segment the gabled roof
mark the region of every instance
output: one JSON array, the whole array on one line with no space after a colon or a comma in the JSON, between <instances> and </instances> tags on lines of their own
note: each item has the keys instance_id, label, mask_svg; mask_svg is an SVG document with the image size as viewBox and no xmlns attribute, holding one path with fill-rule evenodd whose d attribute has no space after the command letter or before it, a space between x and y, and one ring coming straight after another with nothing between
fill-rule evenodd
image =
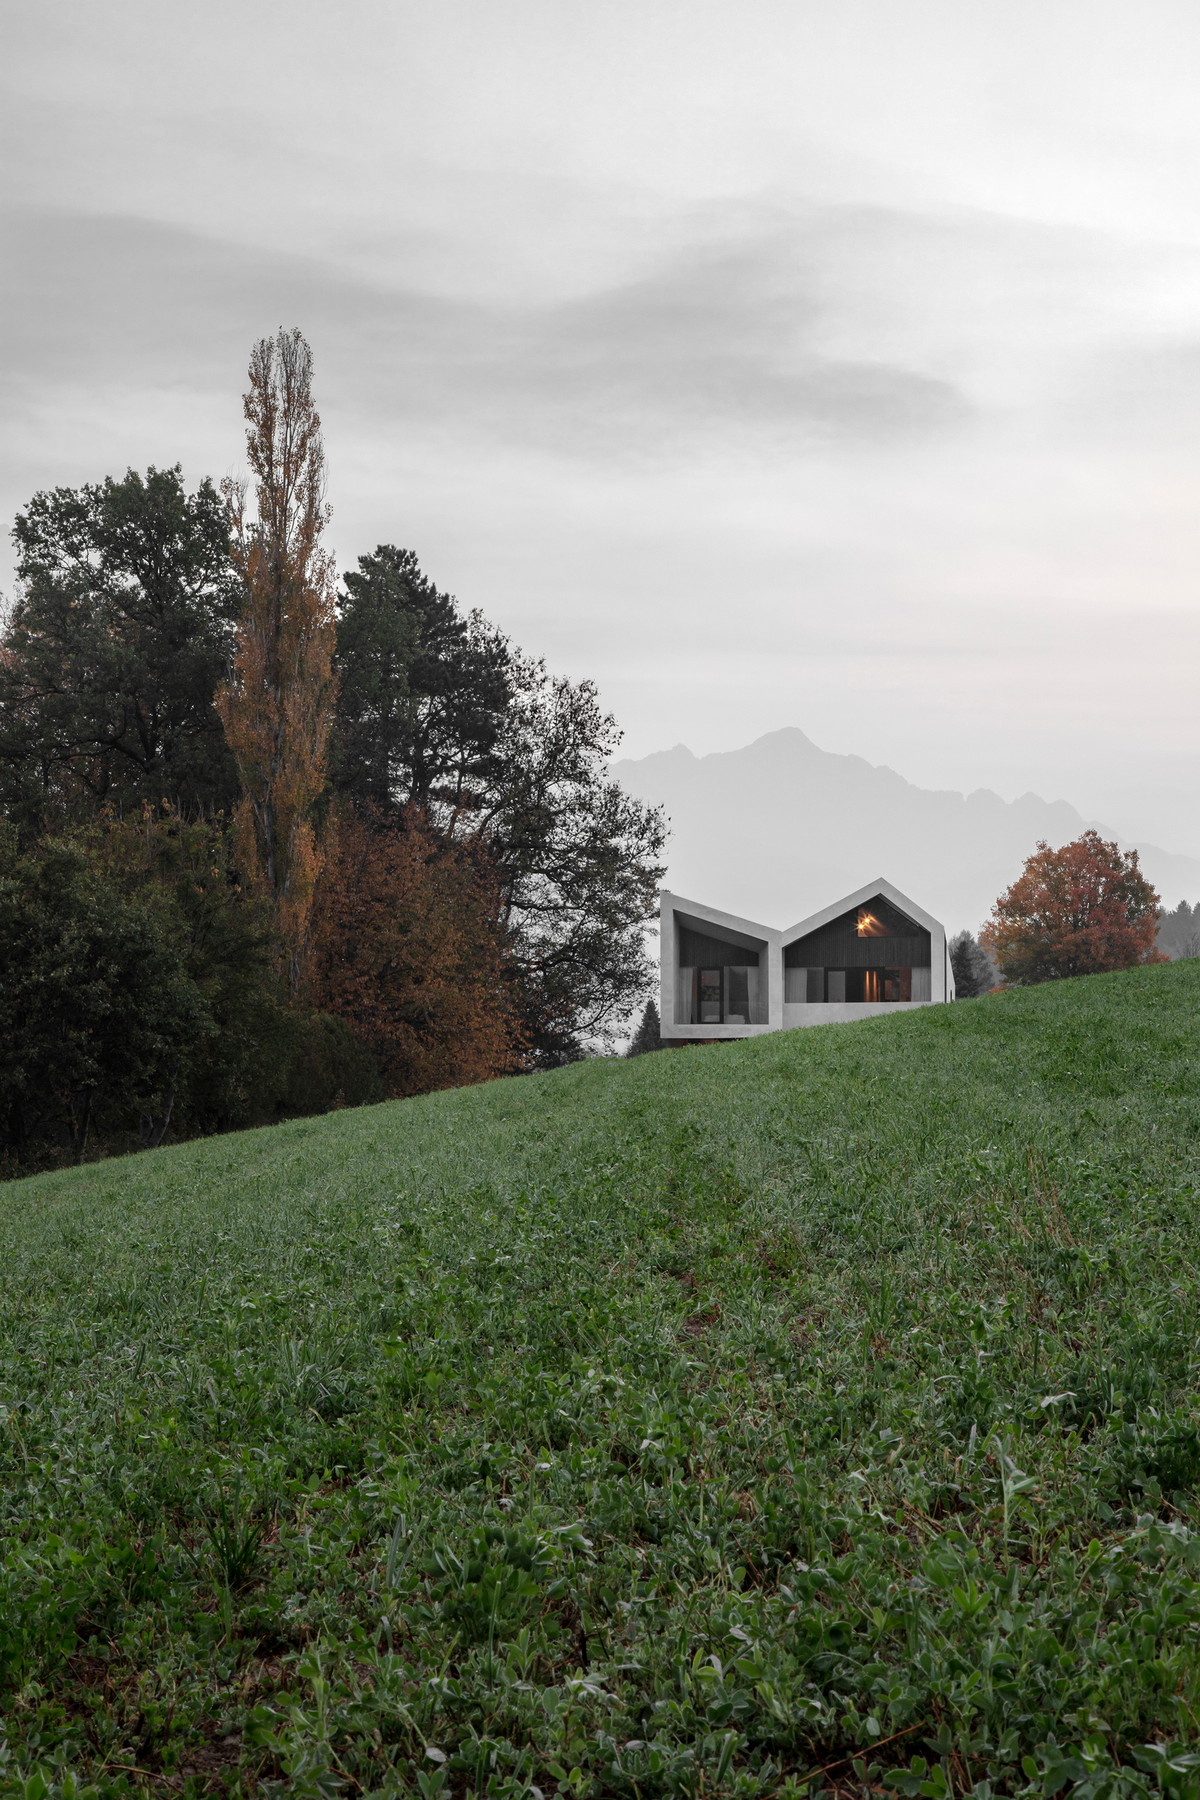
<instances>
[{"instance_id":1,"label":"gabled roof","mask_svg":"<svg viewBox=\"0 0 1200 1800\"><path fill-rule=\"evenodd\" d=\"M778 941L779 933L757 921L731 914L701 903L687 899L663 889L660 893L660 910L670 907L679 922L688 928L704 931L706 927L713 927L728 934L735 943L740 938L750 938L754 944L770 944Z\"/></svg>"},{"instance_id":2,"label":"gabled roof","mask_svg":"<svg viewBox=\"0 0 1200 1800\"><path fill-rule=\"evenodd\" d=\"M882 897L932 933L939 932L943 929L940 923L883 877L879 877L856 890L780 933L784 946L836 920L839 916L876 897Z\"/></svg>"}]
</instances>

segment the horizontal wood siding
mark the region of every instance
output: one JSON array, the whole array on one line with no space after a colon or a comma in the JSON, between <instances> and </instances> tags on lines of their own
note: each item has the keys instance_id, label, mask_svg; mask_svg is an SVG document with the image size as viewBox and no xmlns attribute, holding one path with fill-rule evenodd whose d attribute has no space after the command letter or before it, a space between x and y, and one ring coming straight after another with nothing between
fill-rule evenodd
<instances>
[{"instance_id":1,"label":"horizontal wood siding","mask_svg":"<svg viewBox=\"0 0 1200 1800\"><path fill-rule=\"evenodd\" d=\"M785 954L785 967L862 968L931 967L931 941L927 932L918 938L887 938L861 939L853 934L812 933L788 948Z\"/></svg>"},{"instance_id":2,"label":"horizontal wood siding","mask_svg":"<svg viewBox=\"0 0 1200 1800\"><path fill-rule=\"evenodd\" d=\"M926 968L931 966L931 935L881 898L869 903L867 909L890 931L887 936L859 937L857 930L859 908L854 909L787 946L784 955L785 967L812 967L830 969Z\"/></svg>"}]
</instances>

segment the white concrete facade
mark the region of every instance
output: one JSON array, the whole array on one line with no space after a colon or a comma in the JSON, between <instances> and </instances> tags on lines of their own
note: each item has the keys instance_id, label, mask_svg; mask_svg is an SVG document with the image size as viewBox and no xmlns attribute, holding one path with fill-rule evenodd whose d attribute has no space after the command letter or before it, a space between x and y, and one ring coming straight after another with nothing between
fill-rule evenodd
<instances>
[{"instance_id":1,"label":"white concrete facade","mask_svg":"<svg viewBox=\"0 0 1200 1800\"><path fill-rule=\"evenodd\" d=\"M752 1037L766 1032L887 1015L953 1000L954 987L944 926L881 876L783 931L662 891L660 895L661 1037L665 1042L705 1042ZM889 994L888 998L845 999L846 988Z\"/></svg>"}]
</instances>

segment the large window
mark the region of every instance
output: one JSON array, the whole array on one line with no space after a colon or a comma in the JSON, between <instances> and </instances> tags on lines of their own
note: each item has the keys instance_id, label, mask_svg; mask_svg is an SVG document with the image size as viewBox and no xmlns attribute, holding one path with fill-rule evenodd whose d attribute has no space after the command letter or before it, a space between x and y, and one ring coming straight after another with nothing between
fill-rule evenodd
<instances>
[{"instance_id":1,"label":"large window","mask_svg":"<svg viewBox=\"0 0 1200 1800\"><path fill-rule=\"evenodd\" d=\"M785 1004L878 1004L928 1001L931 996L931 938L929 930L907 916L881 895L844 913L784 947Z\"/></svg>"},{"instance_id":2,"label":"large window","mask_svg":"<svg viewBox=\"0 0 1200 1800\"><path fill-rule=\"evenodd\" d=\"M751 1023L750 985L752 978L757 991L758 967L728 965L725 971L725 987L724 1004L727 1023Z\"/></svg>"},{"instance_id":3,"label":"large window","mask_svg":"<svg viewBox=\"0 0 1200 1800\"><path fill-rule=\"evenodd\" d=\"M867 969L862 972L864 985L863 1000L867 1002L906 1002L912 999L912 968Z\"/></svg>"},{"instance_id":4,"label":"large window","mask_svg":"<svg viewBox=\"0 0 1200 1800\"><path fill-rule=\"evenodd\" d=\"M757 966L728 964L714 967L683 966L679 970L677 1017L679 1023L710 1024L749 1024L766 1022L765 999L760 997L760 971Z\"/></svg>"},{"instance_id":5,"label":"large window","mask_svg":"<svg viewBox=\"0 0 1200 1800\"><path fill-rule=\"evenodd\" d=\"M766 1024L768 1020L766 945L760 940L717 934L719 929L677 914L677 966L676 1023L708 1026Z\"/></svg>"},{"instance_id":6,"label":"large window","mask_svg":"<svg viewBox=\"0 0 1200 1800\"><path fill-rule=\"evenodd\" d=\"M931 997L931 971L922 967L842 968L790 967L785 970L785 1003L790 1004L855 1003L902 1003L928 1001Z\"/></svg>"},{"instance_id":7,"label":"large window","mask_svg":"<svg viewBox=\"0 0 1200 1800\"><path fill-rule=\"evenodd\" d=\"M698 969L697 974L698 1014L697 1022L717 1024L723 1022L722 987L722 969Z\"/></svg>"}]
</instances>

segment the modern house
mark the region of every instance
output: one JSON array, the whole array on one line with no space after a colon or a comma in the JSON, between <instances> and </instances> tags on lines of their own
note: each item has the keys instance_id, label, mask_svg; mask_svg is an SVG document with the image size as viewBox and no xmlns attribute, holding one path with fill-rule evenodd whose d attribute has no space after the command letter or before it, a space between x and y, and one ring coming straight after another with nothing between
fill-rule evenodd
<instances>
[{"instance_id":1,"label":"modern house","mask_svg":"<svg viewBox=\"0 0 1200 1800\"><path fill-rule=\"evenodd\" d=\"M944 926L881 877L782 932L663 891L660 896L661 940L661 1032L664 1042L708 1042L753 1036L767 1031L853 1020L953 1000L954 990Z\"/></svg>"}]
</instances>

